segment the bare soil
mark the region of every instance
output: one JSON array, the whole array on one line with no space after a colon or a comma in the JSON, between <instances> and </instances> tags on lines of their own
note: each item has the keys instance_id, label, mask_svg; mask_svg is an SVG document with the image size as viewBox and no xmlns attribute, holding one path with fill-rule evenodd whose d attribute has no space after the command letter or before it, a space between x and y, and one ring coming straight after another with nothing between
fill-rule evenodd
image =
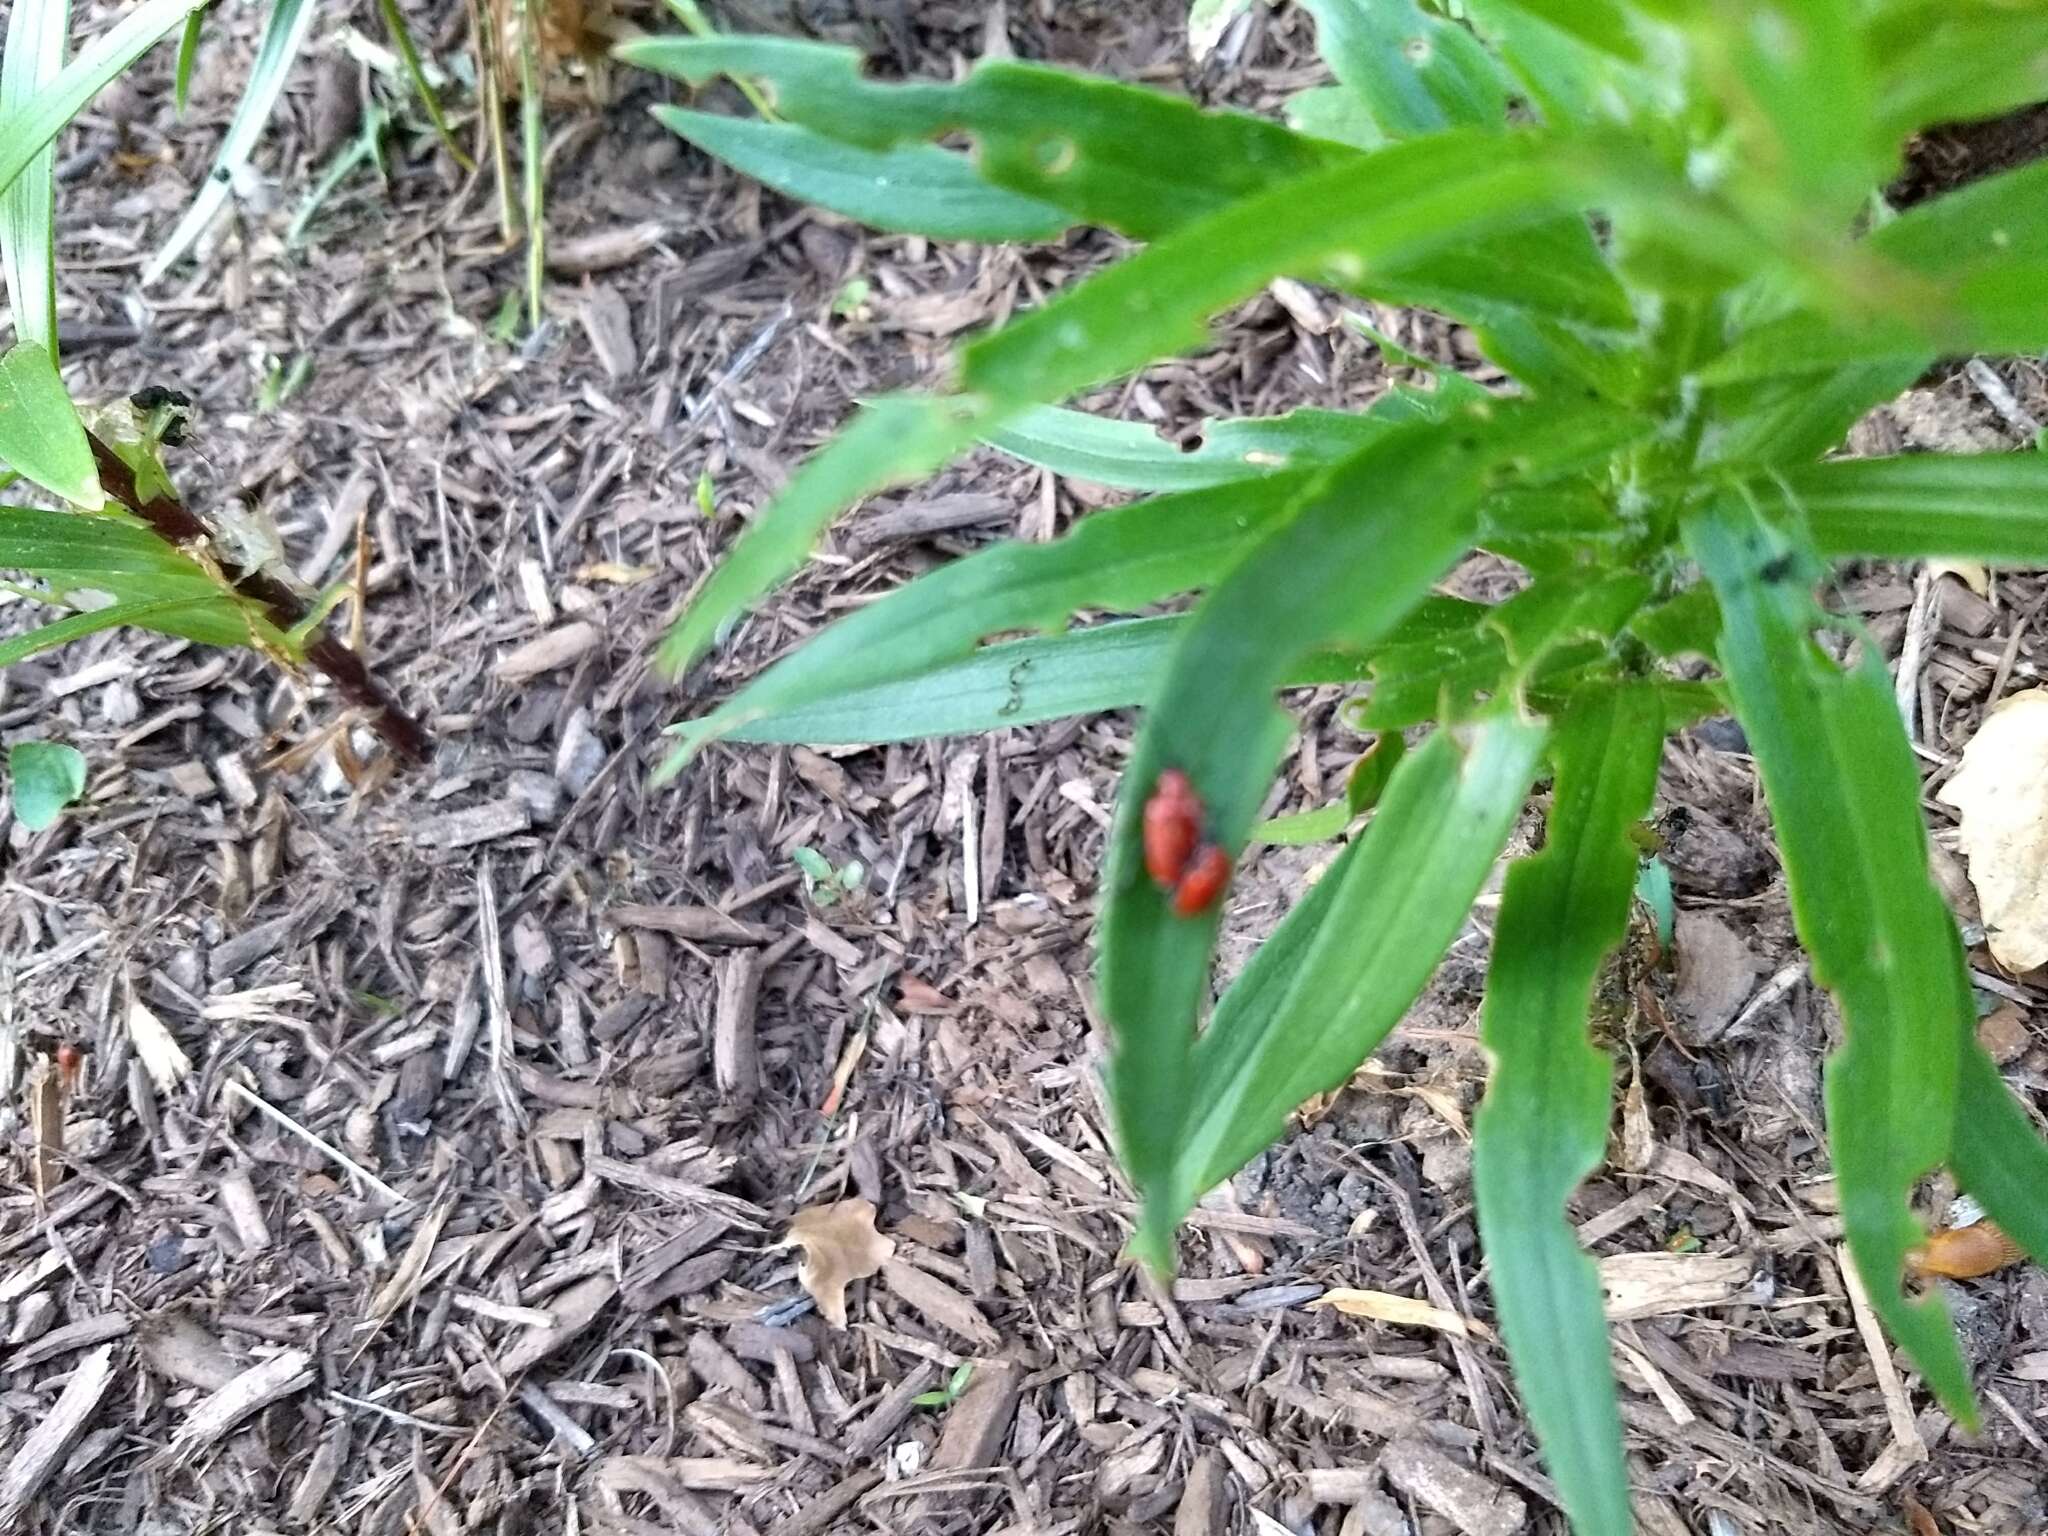
<instances>
[{"instance_id":1,"label":"bare soil","mask_svg":"<svg viewBox=\"0 0 2048 1536\"><path fill-rule=\"evenodd\" d=\"M249 657L128 633L89 640L0 675L0 736L68 739L93 764L87 804L40 836L5 822L4 1182L0 1210L0 1495L42 1469L0 1528L34 1532L959 1533L1244 1532L1379 1536L1563 1531L1496 1341L1468 1183L1489 902L1388 1050L1197 1214L1169 1291L1119 1258L1134 1210L1105 1134L1088 951L1105 830L1133 723L1119 716L878 751L715 749L670 790L647 786L661 725L697 710L839 612L991 537L1051 537L1101 498L988 453L862 510L680 690L650 674L650 645L723 548L858 397L934 379L953 340L1114 254L1102 235L1019 253L875 235L782 202L685 149L641 110L662 88L614 75L609 104L551 106L548 327L514 347L489 334L523 259L501 241L490 191L413 132L393 145L390 183L352 176L289 251L282 232L319 168L355 130L367 75L340 50L338 9L296 77L234 215L184 268L136 301L136 273L201 179L252 48L249 15L215 17L188 116L173 117L161 53L62 141L63 319L76 386L93 396L175 385L205 411L184 468L191 498L260 497L311 582L344 573L364 522L372 551L366 650L438 739L433 767L351 787L323 733L339 707ZM1661 809L1681 906L1675 964L1647 963L1619 1016L1615 1154L1572 1208L1598 1255L1696 1254L1696 1292L1651 1291L1616 1336L1641 1528L1657 1536L2038 1532L2048 1527L2048 1277L2030 1266L1947 1286L1985 1404L1981 1429L1958 1429L1859 1327L1843 1281L1821 1124L1819 1061L1838 1024L1795 953L1776 856L1740 731L1713 721L1671 746ZM943 73L997 45L1261 109L1314 77L1304 13L1262 9L1209 65L1187 65L1180 3L902 3L760 17L861 43L887 72ZM1934 785L1995 695L2040 684L2048 584L2002 572L1982 599L1951 575L1850 568L1838 588L1897 657L1915 635L1916 740ZM1363 402L1395 380L1324 299L1234 314L1206 354L1152 370L1095 404L1182 434L1208 416ZM2040 367L1952 370L1858 429L1863 451L2012 445L2048 412ZM853 1196L873 1201L896 1257L828 1328L778 1243L796 1211ZM26 1080L50 1037L88 1048L55 1193L33 1197ZM2041 989L1977 954L2010 1081L2048 1103ZM1269 850L1232 891L1225 973L1300 893L1322 854ZM1360 745L1318 693L1272 808L1308 809L1334 793ZM1474 1321L1469 1338L1312 1305L1338 1287L1423 1299ZM1423 356L1473 367L1469 337L1426 315L1375 318ZM866 869L847 900L807 896L796 849ZM153 1079L137 1044L167 1034L192 1066L180 1083ZM460 6L416 18L443 58L463 35ZM265 412L263 380L299 367L305 387Z\"/></svg>"}]
</instances>

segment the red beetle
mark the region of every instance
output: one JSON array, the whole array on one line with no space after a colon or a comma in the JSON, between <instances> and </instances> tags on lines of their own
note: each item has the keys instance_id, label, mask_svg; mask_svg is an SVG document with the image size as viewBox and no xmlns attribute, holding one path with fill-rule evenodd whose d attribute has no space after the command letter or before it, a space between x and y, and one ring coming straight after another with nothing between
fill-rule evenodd
<instances>
[{"instance_id":1,"label":"red beetle","mask_svg":"<svg viewBox=\"0 0 2048 1536\"><path fill-rule=\"evenodd\" d=\"M1172 891L1178 886L1199 846L1204 809L1186 773L1170 768L1162 771L1144 808L1142 820L1144 860L1148 874L1162 890Z\"/></svg>"},{"instance_id":2,"label":"red beetle","mask_svg":"<svg viewBox=\"0 0 2048 1536\"><path fill-rule=\"evenodd\" d=\"M1173 891L1172 909L1178 917L1192 917L1204 912L1217 900L1231 877L1232 863L1228 854L1221 848L1211 844L1202 846L1194 855Z\"/></svg>"}]
</instances>

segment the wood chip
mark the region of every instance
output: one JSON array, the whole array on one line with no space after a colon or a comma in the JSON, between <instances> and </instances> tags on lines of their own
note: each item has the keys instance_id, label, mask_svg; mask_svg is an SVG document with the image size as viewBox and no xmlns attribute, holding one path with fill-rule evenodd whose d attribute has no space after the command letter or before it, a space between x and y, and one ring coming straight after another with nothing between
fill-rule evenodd
<instances>
[{"instance_id":1,"label":"wood chip","mask_svg":"<svg viewBox=\"0 0 2048 1536\"><path fill-rule=\"evenodd\" d=\"M523 682L573 664L594 648L603 635L595 624L578 620L541 635L502 656L492 670L497 680L513 683Z\"/></svg>"},{"instance_id":2,"label":"wood chip","mask_svg":"<svg viewBox=\"0 0 2048 1536\"><path fill-rule=\"evenodd\" d=\"M609 909L610 920L623 927L646 929L702 943L737 945L768 944L776 937L774 930L734 918L712 907L622 904Z\"/></svg>"},{"instance_id":3,"label":"wood chip","mask_svg":"<svg viewBox=\"0 0 2048 1536\"><path fill-rule=\"evenodd\" d=\"M254 1412L311 1386L315 1380L310 1352L289 1348L243 1372L199 1402L188 1413L173 1438L169 1454L177 1458L205 1448Z\"/></svg>"},{"instance_id":4,"label":"wood chip","mask_svg":"<svg viewBox=\"0 0 2048 1536\"><path fill-rule=\"evenodd\" d=\"M70 1446L83 1429L113 1381L113 1344L97 1349L78 1364L55 1404L32 1424L0 1479L0 1527L11 1528L57 1469Z\"/></svg>"},{"instance_id":5,"label":"wood chip","mask_svg":"<svg viewBox=\"0 0 2048 1536\"><path fill-rule=\"evenodd\" d=\"M1380 1456L1380 1470L1395 1488L1448 1521L1467 1536L1513 1536L1524 1529L1528 1515L1522 1499L1463 1466L1425 1441L1411 1438L1393 1442Z\"/></svg>"},{"instance_id":6,"label":"wood chip","mask_svg":"<svg viewBox=\"0 0 2048 1536\"><path fill-rule=\"evenodd\" d=\"M881 1269L882 1281L890 1292L929 1320L985 1349L996 1349L1002 1344L1002 1336L987 1320L971 1300L934 1276L900 1259L890 1259Z\"/></svg>"},{"instance_id":7,"label":"wood chip","mask_svg":"<svg viewBox=\"0 0 2048 1536\"><path fill-rule=\"evenodd\" d=\"M525 802L516 798L508 798L426 819L419 824L413 836L421 846L454 849L478 845L527 831L531 824L531 810Z\"/></svg>"},{"instance_id":8,"label":"wood chip","mask_svg":"<svg viewBox=\"0 0 2048 1536\"><path fill-rule=\"evenodd\" d=\"M1606 1312L1610 1321L1649 1317L1726 1304L1747 1297L1756 1266L1752 1255L1669 1254L1656 1252L1604 1256L1598 1262L1601 1282L1606 1295Z\"/></svg>"},{"instance_id":9,"label":"wood chip","mask_svg":"<svg viewBox=\"0 0 2048 1536\"><path fill-rule=\"evenodd\" d=\"M1836 1249L1836 1261L1859 1335L1868 1351L1892 1434L1891 1456L1881 1458L1858 1479L1858 1487L1871 1488L1889 1480L1888 1463L1910 1465L1927 1461L1929 1455L1884 1332L1845 1245Z\"/></svg>"},{"instance_id":10,"label":"wood chip","mask_svg":"<svg viewBox=\"0 0 2048 1536\"><path fill-rule=\"evenodd\" d=\"M752 1103L759 1089L760 1077L756 1030L756 1018L761 969L757 955L745 952L732 954L719 963L717 974L718 985L713 1038L713 1061L716 1084L727 1101L742 1106Z\"/></svg>"},{"instance_id":11,"label":"wood chip","mask_svg":"<svg viewBox=\"0 0 2048 1536\"><path fill-rule=\"evenodd\" d=\"M619 1284L611 1275L592 1275L583 1279L553 1299L550 1308L556 1319L552 1326L534 1329L515 1342L498 1361L498 1369L508 1377L522 1373L578 1336L602 1315L618 1295Z\"/></svg>"},{"instance_id":12,"label":"wood chip","mask_svg":"<svg viewBox=\"0 0 2048 1536\"><path fill-rule=\"evenodd\" d=\"M1491 1330L1481 1323L1444 1308L1413 1298L1385 1292L1334 1287L1306 1303L1312 1309L1331 1307L1345 1314L1402 1326L1428 1327L1460 1337L1491 1337Z\"/></svg>"}]
</instances>

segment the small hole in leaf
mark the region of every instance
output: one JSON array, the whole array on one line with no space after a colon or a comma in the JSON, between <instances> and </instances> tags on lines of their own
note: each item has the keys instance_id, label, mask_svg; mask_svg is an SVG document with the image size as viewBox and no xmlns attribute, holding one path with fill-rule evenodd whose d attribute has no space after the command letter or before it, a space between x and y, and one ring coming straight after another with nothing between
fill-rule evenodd
<instances>
[{"instance_id":1,"label":"small hole in leaf","mask_svg":"<svg viewBox=\"0 0 2048 1536\"><path fill-rule=\"evenodd\" d=\"M1406 39L1402 46L1402 51L1412 66L1418 69L1426 67L1432 58L1432 46L1427 37L1418 37Z\"/></svg>"},{"instance_id":2,"label":"small hole in leaf","mask_svg":"<svg viewBox=\"0 0 2048 1536\"><path fill-rule=\"evenodd\" d=\"M1051 176L1065 175L1073 169L1078 160L1078 150L1074 140L1061 134L1039 140L1034 146L1034 157L1037 167L1044 173Z\"/></svg>"}]
</instances>

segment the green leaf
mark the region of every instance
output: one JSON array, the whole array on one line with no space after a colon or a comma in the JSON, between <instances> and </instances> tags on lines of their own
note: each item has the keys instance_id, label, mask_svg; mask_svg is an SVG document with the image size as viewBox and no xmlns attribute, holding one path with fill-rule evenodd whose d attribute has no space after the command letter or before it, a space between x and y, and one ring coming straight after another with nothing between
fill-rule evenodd
<instances>
[{"instance_id":1,"label":"green leaf","mask_svg":"<svg viewBox=\"0 0 2048 1536\"><path fill-rule=\"evenodd\" d=\"M108 83L207 0L145 0L79 52L59 74L27 104L0 108L0 190L11 186L56 134Z\"/></svg>"},{"instance_id":2,"label":"green leaf","mask_svg":"<svg viewBox=\"0 0 2048 1536\"><path fill-rule=\"evenodd\" d=\"M453 136L403 13L395 0L379 0L379 8L387 30L399 54L405 74L444 147L460 167L467 171L475 170L474 162Z\"/></svg>"},{"instance_id":3,"label":"green leaf","mask_svg":"<svg viewBox=\"0 0 2048 1536\"><path fill-rule=\"evenodd\" d=\"M929 474L974 440L992 414L985 405L944 399L890 398L868 405L828 446L805 463L777 499L749 525L668 634L657 653L657 667L672 676L683 672L703 654L722 625L796 569L829 523L842 509L866 495Z\"/></svg>"},{"instance_id":4,"label":"green leaf","mask_svg":"<svg viewBox=\"0 0 2048 1536\"><path fill-rule=\"evenodd\" d=\"M1161 438L1150 426L1052 406L1034 406L986 434L984 441L1028 463L1105 486L1148 491L1180 491L1269 476L1279 471L1327 464L1354 451L1401 420L1423 419L1427 411L1412 392L1394 391L1365 412L1342 412L1304 408L1273 417L1228 419L1204 423L1199 444L1185 449Z\"/></svg>"},{"instance_id":5,"label":"green leaf","mask_svg":"<svg viewBox=\"0 0 2048 1536\"><path fill-rule=\"evenodd\" d=\"M1353 764L1342 798L1313 810L1270 818L1253 829L1252 840L1264 844L1297 846L1332 840L1352 822L1378 804L1394 771L1406 754L1404 737L1387 731Z\"/></svg>"},{"instance_id":6,"label":"green leaf","mask_svg":"<svg viewBox=\"0 0 2048 1536\"><path fill-rule=\"evenodd\" d=\"M1198 606L1175 649L1125 774L1106 878L1108 902L1101 924L1101 998L1116 1039L1107 1077L1123 1158L1147 1204L1136 1247L1156 1268L1167 1268L1182 1192L1173 1184L1185 1118L1192 1111L1190 1041L1218 919L1217 907L1194 918L1179 917L1144 870L1141 809L1160 773L1170 767L1186 772L1206 807L1205 838L1233 855L1242 847L1291 725L1274 695L1300 657L1335 640L1368 647L1396 625L1470 544L1482 471L1495 448L1477 422L1465 428L1424 424L1403 428L1326 471L1289 515L1260 540Z\"/></svg>"},{"instance_id":7,"label":"green leaf","mask_svg":"<svg viewBox=\"0 0 2048 1536\"><path fill-rule=\"evenodd\" d=\"M121 518L0 505L0 569L18 570L41 577L60 591L94 589L121 596L198 600L220 595L221 585L190 559L141 524Z\"/></svg>"},{"instance_id":8,"label":"green leaf","mask_svg":"<svg viewBox=\"0 0 2048 1536\"><path fill-rule=\"evenodd\" d=\"M699 85L722 75L758 80L783 118L835 141L879 151L960 131L973 137L976 168L987 182L1064 209L1076 221L1103 224L1146 240L1286 180L1353 158L1349 151L1243 113L1202 111L1182 98L1030 64L987 60L961 81L884 83L863 77L861 56L851 48L773 37L665 38L632 40L614 51L621 60ZM900 218L914 221L919 210L907 204Z\"/></svg>"},{"instance_id":9,"label":"green leaf","mask_svg":"<svg viewBox=\"0 0 2048 1536\"><path fill-rule=\"evenodd\" d=\"M652 115L682 138L787 196L818 205L878 229L922 233L937 239L994 242L1039 242L1057 238L1072 222L1062 210L986 183L964 156L930 145L908 145L879 150L844 144L795 124L762 122L656 105Z\"/></svg>"},{"instance_id":10,"label":"green leaf","mask_svg":"<svg viewBox=\"0 0 2048 1536\"><path fill-rule=\"evenodd\" d=\"M2048 565L2048 457L2034 451L1996 454L1921 454L1835 461L1811 465L1756 483L1755 492L1766 507L1802 518L1819 552L1830 557L1870 557L1896 560L1947 557L2020 565Z\"/></svg>"},{"instance_id":11,"label":"green leaf","mask_svg":"<svg viewBox=\"0 0 2048 1536\"><path fill-rule=\"evenodd\" d=\"M190 82L199 44L202 39L207 8L194 9L185 19L181 31L174 69L174 112L182 117L188 103Z\"/></svg>"},{"instance_id":12,"label":"green leaf","mask_svg":"<svg viewBox=\"0 0 2048 1536\"><path fill-rule=\"evenodd\" d=\"M145 267L140 280L146 286L160 279L200 236L226 202L236 176L242 171L262 134L318 9L310 0L275 0L241 97L209 171L182 218Z\"/></svg>"},{"instance_id":13,"label":"green leaf","mask_svg":"<svg viewBox=\"0 0 2048 1536\"><path fill-rule=\"evenodd\" d=\"M0 357L0 459L33 483L72 504L92 512L106 504L84 429L49 352L41 347L23 342Z\"/></svg>"},{"instance_id":14,"label":"green leaf","mask_svg":"<svg viewBox=\"0 0 2048 1536\"><path fill-rule=\"evenodd\" d=\"M15 743L8 748L8 767L12 782L14 818L30 832L39 832L53 824L63 809L81 796L85 788L86 759L71 746L43 741L27 741Z\"/></svg>"},{"instance_id":15,"label":"green leaf","mask_svg":"<svg viewBox=\"0 0 2048 1536\"><path fill-rule=\"evenodd\" d=\"M20 176L0 193L0 264L4 269L16 340L41 347L53 357L58 353L53 238L53 145L44 144ZM24 108L62 71L69 20L69 0L16 0L9 14L4 50L0 50L0 119Z\"/></svg>"},{"instance_id":16,"label":"green leaf","mask_svg":"<svg viewBox=\"0 0 2048 1536\"><path fill-rule=\"evenodd\" d=\"M913 673L834 689L807 689L797 703L757 714L746 692L731 702L731 723L721 719L722 711L675 728L682 741L676 752L687 760L711 740L832 745L870 745L964 735L1143 704L1159 674L1182 620L1163 618L1112 623L1067 633L995 644Z\"/></svg>"},{"instance_id":17,"label":"green leaf","mask_svg":"<svg viewBox=\"0 0 2048 1536\"><path fill-rule=\"evenodd\" d=\"M1016 403L1058 400L1151 361L1201 345L1205 318L1255 293L1275 275L1325 277L1342 284L1555 211L1567 177L1530 136L1494 136L1463 130L1405 143L1275 187L1186 226L966 349L960 363L966 388Z\"/></svg>"},{"instance_id":18,"label":"green leaf","mask_svg":"<svg viewBox=\"0 0 2048 1536\"><path fill-rule=\"evenodd\" d=\"M1337 86L1320 86L1298 92L1287 101L1283 110L1284 121L1297 132L1364 150L1381 149L1388 141L1363 102L1353 92Z\"/></svg>"},{"instance_id":19,"label":"green leaf","mask_svg":"<svg viewBox=\"0 0 2048 1536\"><path fill-rule=\"evenodd\" d=\"M1618 114L1631 99L1642 95L1632 63L1641 53L1620 8L1606 0L1584 5L1575 0L1465 0L1464 9L1488 44L1520 82L1545 119L1554 124L1583 123Z\"/></svg>"},{"instance_id":20,"label":"green leaf","mask_svg":"<svg viewBox=\"0 0 2048 1536\"><path fill-rule=\"evenodd\" d=\"M525 284L528 331L538 333L543 322L543 293L547 228L545 212L547 158L545 152L544 94L539 60L541 18L535 0L517 0L519 17L518 54L520 84L521 168L521 198L525 240Z\"/></svg>"},{"instance_id":21,"label":"green leaf","mask_svg":"<svg viewBox=\"0 0 2048 1536\"><path fill-rule=\"evenodd\" d=\"M1974 15L1959 6L1944 6L1936 17L1915 16L1910 41L1883 80L1879 119L1885 139L1895 144L1927 126L1995 116L2048 99L2048 51L2042 48L2041 14L2033 6L2017 5L2009 9L1979 8Z\"/></svg>"},{"instance_id":22,"label":"green leaf","mask_svg":"<svg viewBox=\"0 0 2048 1536\"><path fill-rule=\"evenodd\" d=\"M1629 1536L1634 1531L1614 1383L1605 1369L1608 1344L1597 1268L1578 1245L1565 1209L1571 1194L1604 1154L1612 1086L1611 1062L1588 1038L1588 1010L1600 964L1625 934L1639 855L1628 833L1651 807L1663 737L1660 705L1651 691L1625 686L1584 692L1559 723L1551 746L1556 772L1545 848L1508 871L1482 1011L1482 1039L1495 1065L1474 1125L1474 1188L1496 1307L1520 1391L1563 1504L1579 1536Z\"/></svg>"},{"instance_id":23,"label":"green leaf","mask_svg":"<svg viewBox=\"0 0 2048 1536\"><path fill-rule=\"evenodd\" d=\"M1505 126L1508 93L1495 60L1469 31L1456 23L1426 13L1412 0L1307 0L1317 25L1318 49L1341 83L1363 101L1386 140L1408 138L1459 125L1498 129Z\"/></svg>"},{"instance_id":24,"label":"green leaf","mask_svg":"<svg viewBox=\"0 0 2048 1536\"><path fill-rule=\"evenodd\" d=\"M1961 1185L1982 1204L1989 1216L2039 1263L2048 1264L2048 1202L2042 1198L2048 1187L2048 1142L1998 1075L1998 1070L1972 1037L1965 1043L1959 1077L1951 1164Z\"/></svg>"},{"instance_id":25,"label":"green leaf","mask_svg":"<svg viewBox=\"0 0 2048 1536\"><path fill-rule=\"evenodd\" d=\"M1729 184L1736 196L1781 221L1789 233L1807 227L1828 236L1845 226L1891 163L1898 139L1874 131L1874 97L1857 5L1848 0L1729 0L1722 4L1689 8L1686 15L1707 84L1718 95L1734 133Z\"/></svg>"},{"instance_id":26,"label":"green leaf","mask_svg":"<svg viewBox=\"0 0 2048 1536\"><path fill-rule=\"evenodd\" d=\"M985 637L1011 630L1056 628L1082 608L1127 612L1215 582L1255 539L1296 501L1310 481L1307 472L1294 472L1103 509L1081 520L1065 537L1046 544L1010 540L958 561L847 615L815 636L797 653L776 663L715 713L683 730L682 762L709 741L738 733L755 721L828 716L874 685L930 675L938 668L970 661L972 678L986 688L989 662L973 648ZM936 680L941 691L920 701L934 703L950 684ZM1139 701L1122 695L1098 707Z\"/></svg>"},{"instance_id":27,"label":"green leaf","mask_svg":"<svg viewBox=\"0 0 2048 1536\"><path fill-rule=\"evenodd\" d=\"M1918 776L1880 653L1868 636L1855 633L1856 657L1840 665L1814 642L1816 633L1848 629L1813 599L1819 560L1750 506L1725 496L1692 515L1683 526L1688 547L1711 581L1725 617L1720 662L1757 760L1784 861L1797 931L1819 982L1836 994L1847 1037L1826 1068L1828 1126L1846 1236L1873 1306L1953 1416L1974 1423L1968 1375L1938 1296L1909 1302L1901 1290L1905 1255L1923 1236L1908 1204L1914 1183L1949 1156L1961 1050L1974 1028L1955 925L1930 877Z\"/></svg>"},{"instance_id":28,"label":"green leaf","mask_svg":"<svg viewBox=\"0 0 2048 1536\"><path fill-rule=\"evenodd\" d=\"M1526 799L1546 739L1543 723L1504 708L1465 729L1437 732L1396 766L1368 829L1310 888L1225 994L1193 1052L1192 1079L1175 1155L1161 1175L1144 1185L1146 1231L1167 1235L1193 1203L1281 1133L1287 1116L1304 1099L1342 1084L1401 1018L1459 932Z\"/></svg>"},{"instance_id":29,"label":"green leaf","mask_svg":"<svg viewBox=\"0 0 2048 1536\"><path fill-rule=\"evenodd\" d=\"M244 610L230 598L217 594L208 598L165 598L118 601L101 608L76 613L0 642L0 669L89 634L128 625L226 647L248 644L252 634Z\"/></svg>"}]
</instances>

